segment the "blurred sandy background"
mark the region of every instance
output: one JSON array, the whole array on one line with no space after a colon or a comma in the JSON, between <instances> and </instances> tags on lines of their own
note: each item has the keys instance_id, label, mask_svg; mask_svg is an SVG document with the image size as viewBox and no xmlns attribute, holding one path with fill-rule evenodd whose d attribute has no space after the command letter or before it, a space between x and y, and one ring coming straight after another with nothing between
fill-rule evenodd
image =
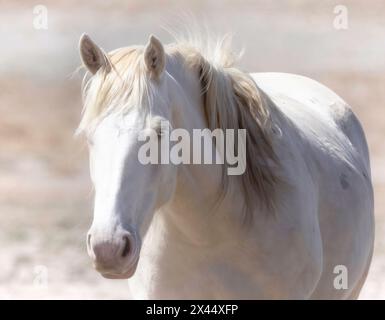
<instances>
[{"instance_id":1,"label":"blurred sandy background","mask_svg":"<svg viewBox=\"0 0 385 320\"><path fill-rule=\"evenodd\" d=\"M175 18L177 14L191 14L204 21L216 32L234 32L236 45L245 46L246 52L240 67L248 71L274 71L298 73L314 78L330 87L345 99L359 116L366 132L371 154L373 180L375 185L377 228L374 258L361 298L385 299L385 197L385 35L385 1L301 1L297 0L277 1L150 1L83 1L10 1L0 1L0 267L0 298L70 298L77 299L100 298L129 298L126 282L103 279L93 270L85 249L85 235L92 218L92 190L88 176L87 150L84 141L73 137L81 111L80 83L82 75L71 76L80 63L77 50L78 39L82 32L87 32L106 50L132 44L143 44L151 32L167 43L171 38L160 25L179 23ZM334 7L339 4L346 5L348 10L348 30L337 30L333 27ZM35 30L33 7L40 3L48 8L48 30Z\"/></svg>"}]
</instances>

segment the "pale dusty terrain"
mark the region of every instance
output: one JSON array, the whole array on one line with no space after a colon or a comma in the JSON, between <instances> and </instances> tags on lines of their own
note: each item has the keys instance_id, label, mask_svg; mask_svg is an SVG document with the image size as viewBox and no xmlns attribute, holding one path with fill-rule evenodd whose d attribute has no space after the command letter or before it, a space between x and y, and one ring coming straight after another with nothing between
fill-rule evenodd
<instances>
[{"instance_id":1,"label":"pale dusty terrain","mask_svg":"<svg viewBox=\"0 0 385 320\"><path fill-rule=\"evenodd\" d=\"M349 29L337 31L333 26L333 9L338 1L283 1L279 2L253 1L158 1L150 3L135 1L95 1L78 5L76 1L54 1L48 7L48 30L33 29L33 1L21 1L16 4L10 1L0 1L0 35L2 40L0 56L0 298L25 298L120 299L129 298L126 282L102 279L92 268L85 249L85 235L92 218L92 189L88 176L87 150L83 139L73 137L81 111L80 83L81 75L74 72L80 63L77 51L78 38L83 31L89 33L107 50L121 46L145 42L150 33L154 33L167 43L171 37L161 28L160 24L185 24L184 18L177 18L177 14L194 15L204 20L211 29L217 32L233 32L236 45L245 47L246 53L240 65L246 71L274 71L298 73L311 77L329 86L345 99L359 116L366 132L371 154L373 179L375 191L376 229L376 243L373 261L361 298L366 299L385 299L385 149L384 145L385 131L385 5L383 1L348 1Z\"/></svg>"}]
</instances>

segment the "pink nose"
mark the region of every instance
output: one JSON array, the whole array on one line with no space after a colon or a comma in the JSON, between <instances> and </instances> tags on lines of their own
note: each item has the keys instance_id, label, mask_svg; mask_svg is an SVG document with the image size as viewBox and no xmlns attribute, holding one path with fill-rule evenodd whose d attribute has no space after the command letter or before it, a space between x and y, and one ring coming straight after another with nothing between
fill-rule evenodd
<instances>
[{"instance_id":1,"label":"pink nose","mask_svg":"<svg viewBox=\"0 0 385 320\"><path fill-rule=\"evenodd\" d=\"M104 233L91 232L88 233L87 244L88 252L94 263L95 268L102 273L120 273L128 267L132 258L134 245L132 236L129 232L125 231L116 232L113 236L108 236Z\"/></svg>"}]
</instances>

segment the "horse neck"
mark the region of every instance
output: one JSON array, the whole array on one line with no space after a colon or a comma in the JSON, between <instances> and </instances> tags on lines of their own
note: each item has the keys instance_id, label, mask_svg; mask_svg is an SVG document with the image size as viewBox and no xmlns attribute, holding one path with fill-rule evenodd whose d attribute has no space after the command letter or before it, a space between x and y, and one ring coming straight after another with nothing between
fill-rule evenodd
<instances>
[{"instance_id":1,"label":"horse neck","mask_svg":"<svg viewBox=\"0 0 385 320\"><path fill-rule=\"evenodd\" d=\"M183 61L176 60L173 65L169 66L168 71L177 83L179 91L177 107L178 109L175 113L173 126L176 128L185 128L190 134L191 138L193 135L193 129L205 129L208 127L204 109L202 91L201 85L197 74L183 65ZM192 183L196 186L203 186L207 185L207 189L218 188L221 182L222 172L220 165L205 164L189 165L181 164L179 168L178 180L180 180L180 184L177 191L181 191L186 187L185 182L188 181ZM199 190L195 190L195 193L200 193Z\"/></svg>"},{"instance_id":2,"label":"horse neck","mask_svg":"<svg viewBox=\"0 0 385 320\"><path fill-rule=\"evenodd\" d=\"M178 167L177 183L174 198L163 208L165 225L171 235L171 228L174 232L174 235L178 234L179 238L183 236L192 242L206 242L215 237L214 227L218 230L222 229L219 221L224 222L223 215L226 215L226 210L233 210L232 206L237 202L239 206L239 199L234 199L234 197L239 197L238 193L231 194L224 199L219 206L217 200L223 188L222 183L222 165L210 164L197 164L191 165L183 164ZM193 74L181 66L174 66L168 68L169 73L176 81L181 90L179 99L184 101L178 105L178 110L174 125L177 128L183 128L189 131L192 138L192 129L203 129L207 128L207 121L205 117L201 92L201 87L197 75ZM214 211L221 211L220 215L216 215Z\"/></svg>"}]
</instances>

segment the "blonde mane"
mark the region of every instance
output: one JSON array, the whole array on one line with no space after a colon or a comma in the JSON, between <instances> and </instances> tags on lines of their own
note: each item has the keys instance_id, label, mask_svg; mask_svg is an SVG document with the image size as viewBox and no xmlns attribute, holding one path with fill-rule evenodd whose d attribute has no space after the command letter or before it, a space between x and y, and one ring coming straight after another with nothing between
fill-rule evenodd
<instances>
[{"instance_id":1,"label":"blonde mane","mask_svg":"<svg viewBox=\"0 0 385 320\"><path fill-rule=\"evenodd\" d=\"M234 53L231 49L231 37L225 36L219 40L203 42L200 38L178 39L174 49L176 53L183 57L188 67L197 71L200 78L204 100L204 108L209 129L213 130L217 128L226 129L246 129L246 154L240 156L245 158L246 170L240 177L246 204L245 213L245 220L252 217L249 213L259 205L271 211L275 210L275 200L276 186L279 180L276 170L278 166L278 159L274 151L271 138L273 131L273 123L269 111L274 105L257 86L250 76L236 68L235 64L241 55ZM226 173L226 164L225 162L223 173L224 190L222 196L227 193L229 181L229 177Z\"/></svg>"},{"instance_id":2,"label":"blonde mane","mask_svg":"<svg viewBox=\"0 0 385 320\"><path fill-rule=\"evenodd\" d=\"M245 198L246 212L250 212L258 205L270 210L274 209L276 187L278 180L277 175L274 170L278 162L271 140L272 132L272 121L269 111L271 104L249 75L241 71L234 66L238 56L231 51L229 38L225 37L215 42L209 41L205 43L199 39L191 37L188 40L176 38L176 42L166 47L166 51L169 56L181 58L186 66L197 74L201 83L208 128L212 130L217 129L246 129L246 155L241 155L246 162L246 170L244 174L239 176ZM83 116L78 131L86 131L105 115L111 112L124 112L136 106L144 107L144 113L149 111L155 93L143 64L143 47L130 47L114 50L108 54L112 71L101 69L89 81L84 81L83 90L84 103ZM228 189L229 177L226 173L226 164L223 171L224 195ZM255 199L256 194L259 201ZM251 216L246 214L246 218Z\"/></svg>"}]
</instances>

